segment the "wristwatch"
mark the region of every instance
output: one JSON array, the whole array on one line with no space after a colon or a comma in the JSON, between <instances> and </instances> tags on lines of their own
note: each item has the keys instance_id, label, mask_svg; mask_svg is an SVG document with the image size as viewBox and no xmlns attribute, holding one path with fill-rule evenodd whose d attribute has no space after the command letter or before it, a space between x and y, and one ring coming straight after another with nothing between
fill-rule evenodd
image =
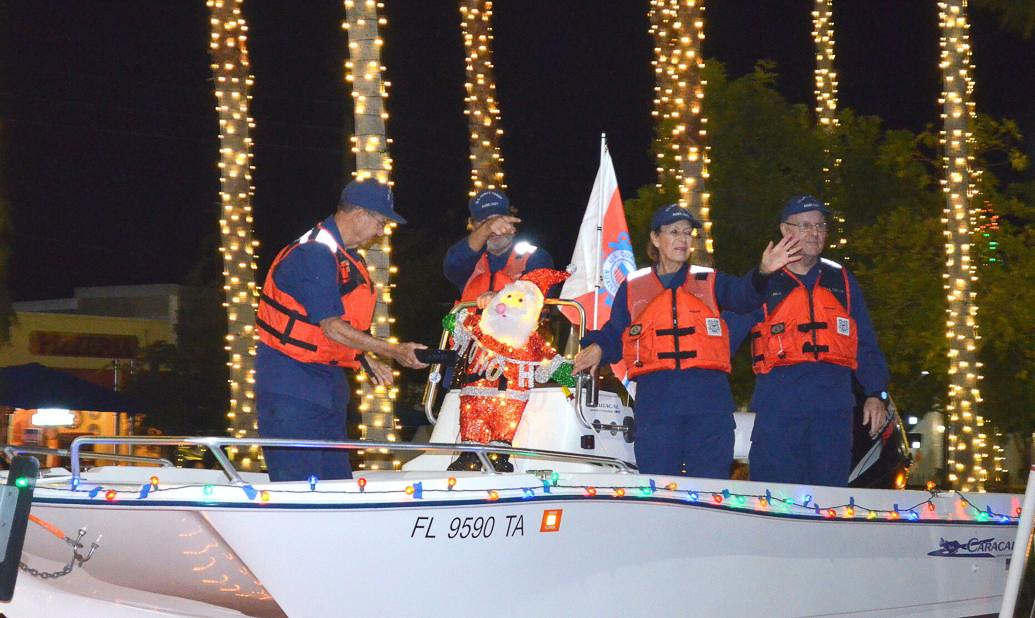
<instances>
[{"instance_id":1,"label":"wristwatch","mask_svg":"<svg viewBox=\"0 0 1035 618\"><path fill-rule=\"evenodd\" d=\"M889 407L890 402L889 393L885 390L883 390L869 395L867 396L879 399L882 402L886 409Z\"/></svg>"}]
</instances>

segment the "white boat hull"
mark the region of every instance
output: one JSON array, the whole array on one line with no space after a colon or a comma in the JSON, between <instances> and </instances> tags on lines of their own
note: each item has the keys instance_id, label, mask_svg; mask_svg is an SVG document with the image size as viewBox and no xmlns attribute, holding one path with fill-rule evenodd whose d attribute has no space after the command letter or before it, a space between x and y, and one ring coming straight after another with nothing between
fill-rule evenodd
<instances>
[{"instance_id":1,"label":"white boat hull","mask_svg":"<svg viewBox=\"0 0 1035 618\"><path fill-rule=\"evenodd\" d=\"M600 473L564 473L547 494L541 480L531 475L456 474L456 488L449 490L445 473L373 473L363 493L353 481L323 482L312 492L306 483L255 485L269 490L269 502L247 498L240 488L220 487L202 499L202 483L184 483L141 499L130 489L112 503L77 492L38 488L33 514L67 531L88 525L88 538L103 533L102 547L83 568L94 579L130 589L194 600L256 616L390 615L403 616L473 615L726 616L895 615L964 616L994 613L999 607L1016 528L1017 496L982 494L971 496L977 506L1008 516L1006 523L976 520L977 511L949 493L931 499L935 511L927 511L928 492L816 488L809 508L758 502L765 493L802 503L805 488L743 482ZM23 559L30 564L35 556L63 563L69 549L38 526L30 526ZM543 530L551 511L559 522L557 531ZM882 510L877 519L867 519L865 507ZM421 482L420 498L403 491ZM918 520L909 521L909 507L915 506ZM837 510L834 518L823 517L830 505ZM894 503L903 516L890 520ZM858 504L852 518L843 505ZM627 495L618 497L613 487L624 487Z\"/></svg>"}]
</instances>

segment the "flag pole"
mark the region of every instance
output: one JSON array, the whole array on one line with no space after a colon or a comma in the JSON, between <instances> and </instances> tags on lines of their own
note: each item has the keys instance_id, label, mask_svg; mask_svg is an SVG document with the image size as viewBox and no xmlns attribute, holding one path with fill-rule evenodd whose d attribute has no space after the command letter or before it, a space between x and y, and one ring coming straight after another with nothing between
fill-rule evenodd
<instances>
[{"instance_id":1,"label":"flag pole","mask_svg":"<svg viewBox=\"0 0 1035 618\"><path fill-rule=\"evenodd\" d=\"M598 314L599 296L602 285L601 263L603 232L604 200L604 192L600 186L597 203L598 210L597 215L597 225L596 234L597 242L595 254L595 276L593 316L593 330L599 329L598 320ZM601 132L601 137L599 175L603 169L604 159L607 151L606 140L606 133Z\"/></svg>"}]
</instances>

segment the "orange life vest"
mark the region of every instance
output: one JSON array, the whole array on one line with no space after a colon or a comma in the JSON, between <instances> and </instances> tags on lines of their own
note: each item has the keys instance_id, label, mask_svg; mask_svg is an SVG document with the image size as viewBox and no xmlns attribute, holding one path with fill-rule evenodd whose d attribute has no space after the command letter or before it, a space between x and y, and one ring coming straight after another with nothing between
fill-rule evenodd
<instances>
[{"instance_id":1,"label":"orange life vest","mask_svg":"<svg viewBox=\"0 0 1035 618\"><path fill-rule=\"evenodd\" d=\"M377 298L370 277L363 261L353 257L341 247L329 231L321 224L282 250L273 261L260 294L256 319L260 340L267 345L300 362L334 365L357 369L359 351L327 338L318 324L308 320L305 307L290 295L278 288L274 274L280 262L303 243L316 242L323 244L333 253L338 265L338 283L344 310L341 318L358 330L366 332L370 327ZM354 271L358 278L351 275Z\"/></svg>"},{"instance_id":2,"label":"orange life vest","mask_svg":"<svg viewBox=\"0 0 1035 618\"><path fill-rule=\"evenodd\" d=\"M711 269L691 265L684 284L675 289L665 289L651 267L631 273L627 281L627 304L631 320L630 325L623 334L623 358L631 378L659 370L698 368L730 372L730 350L728 329L721 318L715 293L716 273Z\"/></svg>"},{"instance_id":3,"label":"orange life vest","mask_svg":"<svg viewBox=\"0 0 1035 618\"><path fill-rule=\"evenodd\" d=\"M507 261L503 269L495 273L491 273L488 258L488 252L483 252L465 286L461 295L460 302L474 301L482 294L489 291L499 291L508 284L517 280L524 272L528 260L535 251L536 247L523 243L519 243L511 248ZM517 249L517 245L523 245L529 249L518 253Z\"/></svg>"},{"instance_id":4,"label":"orange life vest","mask_svg":"<svg viewBox=\"0 0 1035 618\"><path fill-rule=\"evenodd\" d=\"M847 272L841 265L823 258L818 279L810 292L797 276L786 269L772 275L767 298L763 309L765 318L751 330L751 339L753 368L756 374L767 374L775 367L810 362L826 362L849 367L854 370L857 366L857 324L850 314L851 304Z\"/></svg>"}]
</instances>

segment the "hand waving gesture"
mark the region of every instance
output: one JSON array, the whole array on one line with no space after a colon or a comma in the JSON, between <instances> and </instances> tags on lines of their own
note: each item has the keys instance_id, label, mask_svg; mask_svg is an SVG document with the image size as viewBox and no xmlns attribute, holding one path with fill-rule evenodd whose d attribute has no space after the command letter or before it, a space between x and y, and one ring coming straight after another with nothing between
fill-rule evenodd
<instances>
[{"instance_id":1,"label":"hand waving gesture","mask_svg":"<svg viewBox=\"0 0 1035 618\"><path fill-rule=\"evenodd\" d=\"M771 240L763 253L759 268L759 272L763 275L769 275L779 270L788 264L796 262L802 258L798 251L800 251L799 240L790 236L785 236L775 245Z\"/></svg>"}]
</instances>

